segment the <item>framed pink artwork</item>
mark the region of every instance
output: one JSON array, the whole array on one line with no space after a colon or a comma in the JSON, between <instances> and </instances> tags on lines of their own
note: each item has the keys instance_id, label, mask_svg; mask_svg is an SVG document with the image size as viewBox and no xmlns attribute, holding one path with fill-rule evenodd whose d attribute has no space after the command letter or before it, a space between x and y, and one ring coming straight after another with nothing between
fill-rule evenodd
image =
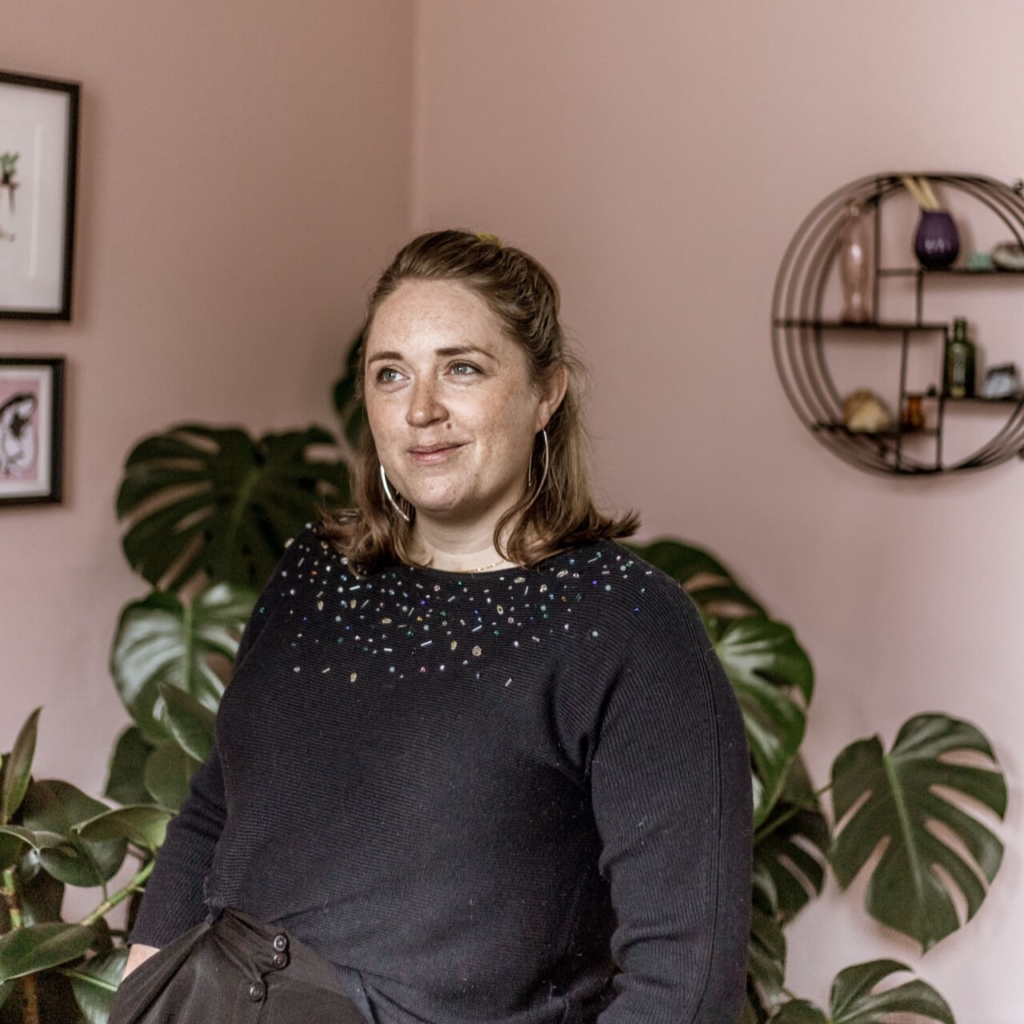
<instances>
[{"instance_id":1,"label":"framed pink artwork","mask_svg":"<svg viewBox=\"0 0 1024 1024\"><path fill-rule=\"evenodd\" d=\"M65 360L61 358L14 357L1 356L0 361L0 506L22 504L59 503L62 499L63 416Z\"/></svg>"}]
</instances>

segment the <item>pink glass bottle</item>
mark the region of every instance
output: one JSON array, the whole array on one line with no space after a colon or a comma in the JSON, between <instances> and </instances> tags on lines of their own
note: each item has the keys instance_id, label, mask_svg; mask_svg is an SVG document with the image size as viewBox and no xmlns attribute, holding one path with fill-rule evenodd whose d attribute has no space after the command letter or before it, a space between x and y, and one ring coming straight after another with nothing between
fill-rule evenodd
<instances>
[{"instance_id":1,"label":"pink glass bottle","mask_svg":"<svg viewBox=\"0 0 1024 1024\"><path fill-rule=\"evenodd\" d=\"M868 322L872 319L871 310L873 267L873 254L870 244L870 231L868 216L858 201L852 199L846 206L845 219L840 232L838 256L843 298L842 321L856 323Z\"/></svg>"}]
</instances>

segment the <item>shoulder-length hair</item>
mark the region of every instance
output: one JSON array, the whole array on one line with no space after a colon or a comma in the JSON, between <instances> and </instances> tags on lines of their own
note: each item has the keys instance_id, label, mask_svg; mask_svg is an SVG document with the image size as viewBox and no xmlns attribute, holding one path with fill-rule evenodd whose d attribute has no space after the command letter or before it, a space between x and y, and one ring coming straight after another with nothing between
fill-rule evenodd
<instances>
[{"instance_id":1,"label":"shoulder-length hair","mask_svg":"<svg viewBox=\"0 0 1024 1024\"><path fill-rule=\"evenodd\" d=\"M565 395L543 432L535 436L527 489L496 525L494 547L505 559L528 568L560 550L582 543L631 535L639 525L635 512L617 519L599 512L592 498L586 463L586 436L580 409L581 366L568 350L559 318L559 294L552 276L533 258L491 236L451 230L422 234L404 246L381 276L370 297L358 373L358 393L362 395L365 383L365 342L380 304L409 279L457 281L481 297L505 334L522 347L528 358L533 383L543 388L563 368L569 381ZM322 530L358 572L369 572L398 562L416 563L410 552L415 509L396 494L406 520L388 500L382 485L378 453L368 424L364 426L355 467L353 494L357 508L324 517Z\"/></svg>"}]
</instances>

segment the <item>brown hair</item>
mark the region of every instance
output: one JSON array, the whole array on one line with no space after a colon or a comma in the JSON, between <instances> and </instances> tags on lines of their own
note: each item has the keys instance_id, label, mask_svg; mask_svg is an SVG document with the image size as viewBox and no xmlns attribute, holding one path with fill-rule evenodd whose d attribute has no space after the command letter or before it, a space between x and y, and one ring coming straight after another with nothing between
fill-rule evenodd
<instances>
[{"instance_id":1,"label":"brown hair","mask_svg":"<svg viewBox=\"0 0 1024 1024\"><path fill-rule=\"evenodd\" d=\"M379 305L408 279L457 281L481 297L505 334L520 345L528 357L533 381L543 387L563 367L569 380L565 396L547 424L548 453L546 474L544 441L538 433L531 458L532 485L497 524L494 540L497 551L515 564L531 566L562 549L581 543L633 534L639 522L634 512L616 520L598 511L591 496L586 464L586 437L581 415L579 389L583 370L568 351L559 319L559 295L554 280L538 262L520 250L503 244L493 236L450 230L422 234L406 245L384 272L371 295L363 334L364 344ZM412 527L390 506L380 481L380 464L372 434L365 424L355 469L354 493L357 509L324 518L323 531L358 571L369 571L397 562L411 562ZM358 390L362 394L365 369L365 348L358 369ZM504 543L501 535L512 524ZM416 511L407 507L412 520Z\"/></svg>"}]
</instances>

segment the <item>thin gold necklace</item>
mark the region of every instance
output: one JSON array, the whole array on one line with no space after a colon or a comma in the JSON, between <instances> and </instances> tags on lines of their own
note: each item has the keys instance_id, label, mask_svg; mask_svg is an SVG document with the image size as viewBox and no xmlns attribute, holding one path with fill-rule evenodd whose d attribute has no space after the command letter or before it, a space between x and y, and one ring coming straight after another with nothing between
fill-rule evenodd
<instances>
[{"instance_id":1,"label":"thin gold necklace","mask_svg":"<svg viewBox=\"0 0 1024 1024\"><path fill-rule=\"evenodd\" d=\"M469 573L478 573L493 569L501 565L508 560L504 558L502 558L497 561L487 565L470 569L455 570L456 572Z\"/></svg>"}]
</instances>

